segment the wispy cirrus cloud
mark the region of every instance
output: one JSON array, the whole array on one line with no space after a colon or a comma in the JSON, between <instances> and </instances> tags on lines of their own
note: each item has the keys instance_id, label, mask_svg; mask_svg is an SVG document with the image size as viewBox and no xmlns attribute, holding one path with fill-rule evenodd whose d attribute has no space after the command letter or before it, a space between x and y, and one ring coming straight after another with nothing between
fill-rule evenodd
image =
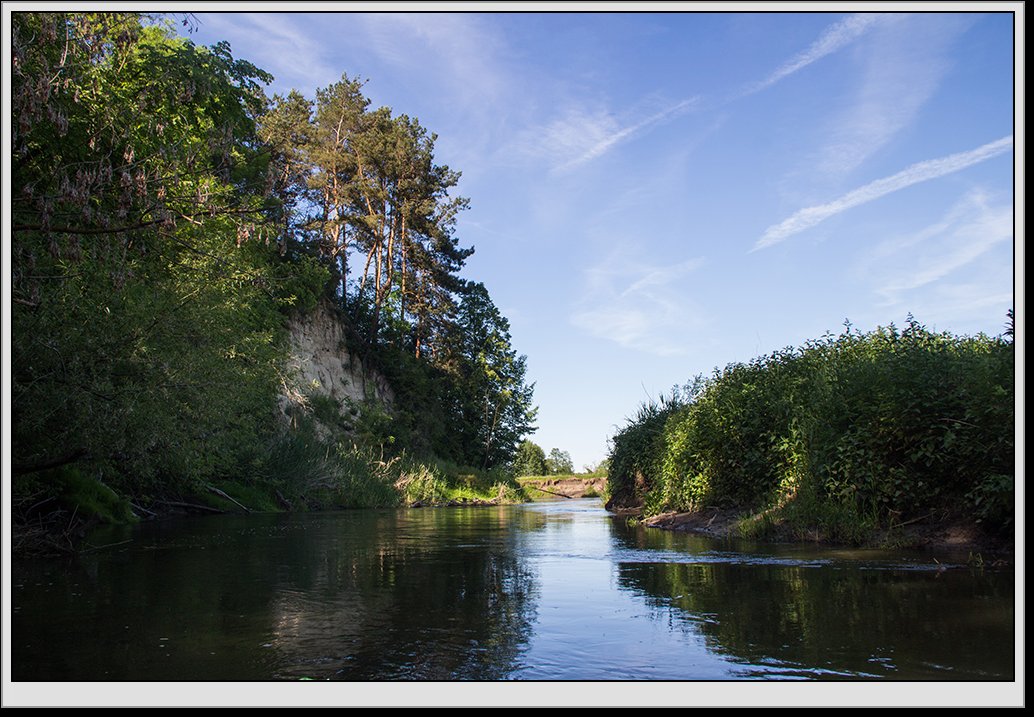
<instances>
[{"instance_id":1,"label":"wispy cirrus cloud","mask_svg":"<svg viewBox=\"0 0 1034 717\"><path fill-rule=\"evenodd\" d=\"M551 121L545 124L532 127L521 133L509 149L510 153L546 161L554 174L567 173L598 158L656 126L669 122L683 114L692 111L698 106L699 98L695 97L675 102L649 112L627 113L623 121L605 108L589 108L584 105L571 104Z\"/></svg>"},{"instance_id":2,"label":"wispy cirrus cloud","mask_svg":"<svg viewBox=\"0 0 1034 717\"><path fill-rule=\"evenodd\" d=\"M553 158L553 171L559 173L570 171L608 153L616 147L655 126L668 122L687 112L703 109L705 101L699 95L673 103L647 116L621 122L608 110L594 111L573 107L543 127L535 128L523 144L527 151ZM893 21L896 16L891 14L866 13L852 15L828 27L810 47L785 63L764 79L750 85L733 97L708 102L711 110L735 100L762 90L848 45L875 27Z\"/></svg>"},{"instance_id":3,"label":"wispy cirrus cloud","mask_svg":"<svg viewBox=\"0 0 1034 717\"><path fill-rule=\"evenodd\" d=\"M875 280L877 293L882 296L886 305L897 305L921 290L952 276L958 277L961 269L971 266L994 248L1013 239L1013 208L1011 202L993 204L988 193L975 188L954 204L942 219L909 236L899 237L878 245L860 265L859 272ZM1002 280L978 282L979 272L967 272L965 278L954 283L965 285L983 284L976 298L997 297L1002 291ZM994 262L997 268L1003 262Z\"/></svg>"},{"instance_id":4,"label":"wispy cirrus cloud","mask_svg":"<svg viewBox=\"0 0 1034 717\"><path fill-rule=\"evenodd\" d=\"M842 176L855 169L917 120L920 110L936 92L951 64L950 53L954 40L973 23L973 18L963 15L904 15L891 22L880 22L856 54L861 64L859 81L850 92L850 102L832 117L829 138L812 164L825 178Z\"/></svg>"},{"instance_id":5,"label":"wispy cirrus cloud","mask_svg":"<svg viewBox=\"0 0 1034 717\"><path fill-rule=\"evenodd\" d=\"M440 131L436 147L450 165L463 167L465 182L493 171L490 158L520 105L515 99L519 86L520 68L510 61L511 40L501 25L488 17L474 13L373 12L355 16L354 42L364 55L363 62L376 72L378 89L407 112L415 112L423 120L432 119Z\"/></svg>"},{"instance_id":6,"label":"wispy cirrus cloud","mask_svg":"<svg viewBox=\"0 0 1034 717\"><path fill-rule=\"evenodd\" d=\"M362 14L356 18L362 30L362 39L380 59L422 77L448 85L450 102L460 102L465 108L490 106L506 85L506 76L499 66L498 53L506 46L505 39L475 15L460 13L427 13L390 12Z\"/></svg>"},{"instance_id":7,"label":"wispy cirrus cloud","mask_svg":"<svg viewBox=\"0 0 1034 717\"><path fill-rule=\"evenodd\" d=\"M198 17L203 31L230 42L235 56L253 58L262 57L256 64L276 77L274 85L282 94L294 87L310 97L315 89L340 79L341 70L334 66L321 48L320 43L314 41L311 30L307 23L312 22L312 16L302 13L244 13L240 14L198 13Z\"/></svg>"},{"instance_id":8,"label":"wispy cirrus cloud","mask_svg":"<svg viewBox=\"0 0 1034 717\"><path fill-rule=\"evenodd\" d=\"M566 172L605 154L620 144L651 127L671 120L683 113L692 110L700 98L689 98L669 106L649 116L622 126L609 114L589 114L574 112L550 124L545 131L546 143L558 152L553 156L561 157L561 161L555 165L555 171Z\"/></svg>"},{"instance_id":9,"label":"wispy cirrus cloud","mask_svg":"<svg viewBox=\"0 0 1034 717\"><path fill-rule=\"evenodd\" d=\"M755 244L752 251L763 249L779 243L791 236L806 230L833 216L852 208L913 185L953 173L1007 152L1013 148L1013 135L1003 138L969 151L957 153L941 158L916 163L893 175L872 182L852 191L829 203L801 209L785 220L767 228L762 236Z\"/></svg>"},{"instance_id":10,"label":"wispy cirrus cloud","mask_svg":"<svg viewBox=\"0 0 1034 717\"><path fill-rule=\"evenodd\" d=\"M684 295L679 280L700 268L704 260L696 258L669 265L654 265L632 259L630 252L617 252L586 272L586 289L578 308L571 316L571 323L592 335L615 342L622 346L660 355L680 354L686 352L686 343L681 339L703 323L702 315Z\"/></svg>"},{"instance_id":11,"label":"wispy cirrus cloud","mask_svg":"<svg viewBox=\"0 0 1034 717\"><path fill-rule=\"evenodd\" d=\"M742 91L740 96L753 94L769 87L825 57L852 43L875 27L894 20L895 15L882 13L859 13L847 17L826 28L822 35L806 49L783 64L765 78L748 86Z\"/></svg>"}]
</instances>

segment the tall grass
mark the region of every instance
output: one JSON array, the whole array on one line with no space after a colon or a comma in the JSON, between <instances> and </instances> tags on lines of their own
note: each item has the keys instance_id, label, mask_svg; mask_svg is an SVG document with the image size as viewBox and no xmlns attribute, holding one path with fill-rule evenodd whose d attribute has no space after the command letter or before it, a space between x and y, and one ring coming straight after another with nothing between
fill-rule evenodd
<instances>
[{"instance_id":1,"label":"tall grass","mask_svg":"<svg viewBox=\"0 0 1034 717\"><path fill-rule=\"evenodd\" d=\"M753 526L790 525L797 533L820 528L825 536L852 542L868 529L933 512L964 512L996 529L1011 530L1013 509L1014 415L1014 351L1009 337L959 337L931 332L910 317L904 330L892 326L865 333L849 330L743 363L730 365L655 404L647 404L612 441L610 483L617 503L642 504L647 512L694 509L705 505L741 508L765 517Z\"/></svg>"},{"instance_id":2,"label":"tall grass","mask_svg":"<svg viewBox=\"0 0 1034 717\"><path fill-rule=\"evenodd\" d=\"M265 462L261 481L290 498L291 502L310 509L388 507L417 502L430 505L459 501L492 501L500 503L522 502L526 497L522 489L513 478L500 469L472 469L442 460L412 456L403 451L387 454L379 448L354 441L320 437L309 422L303 421L298 428L283 436L273 448Z\"/></svg>"}]
</instances>

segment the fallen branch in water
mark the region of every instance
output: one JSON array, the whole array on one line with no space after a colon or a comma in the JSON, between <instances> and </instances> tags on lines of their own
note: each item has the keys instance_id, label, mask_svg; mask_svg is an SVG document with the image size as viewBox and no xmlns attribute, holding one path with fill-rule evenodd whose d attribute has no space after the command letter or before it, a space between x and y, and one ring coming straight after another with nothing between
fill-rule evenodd
<instances>
[{"instance_id":1,"label":"fallen branch in water","mask_svg":"<svg viewBox=\"0 0 1034 717\"><path fill-rule=\"evenodd\" d=\"M531 483L531 487L536 490L562 497L569 499L573 499L573 497L562 493L551 491Z\"/></svg>"},{"instance_id":2,"label":"fallen branch in water","mask_svg":"<svg viewBox=\"0 0 1034 717\"><path fill-rule=\"evenodd\" d=\"M199 504L190 503L179 501L174 501L162 500L157 502L159 502L165 505L204 511L222 514L226 513L228 511Z\"/></svg>"},{"instance_id":3,"label":"fallen branch in water","mask_svg":"<svg viewBox=\"0 0 1034 717\"><path fill-rule=\"evenodd\" d=\"M235 504L247 513L251 514L251 510L236 500L231 497L223 491L210 485L206 485L206 488L212 493Z\"/></svg>"},{"instance_id":4,"label":"fallen branch in water","mask_svg":"<svg viewBox=\"0 0 1034 717\"><path fill-rule=\"evenodd\" d=\"M136 504L137 503L130 502L131 508L136 511L147 514L148 516L153 518L158 516L156 513Z\"/></svg>"},{"instance_id":5,"label":"fallen branch in water","mask_svg":"<svg viewBox=\"0 0 1034 717\"><path fill-rule=\"evenodd\" d=\"M98 546L88 543L89 549L82 552L88 552L95 551L126 544L131 543L133 539L129 539L121 541Z\"/></svg>"}]
</instances>

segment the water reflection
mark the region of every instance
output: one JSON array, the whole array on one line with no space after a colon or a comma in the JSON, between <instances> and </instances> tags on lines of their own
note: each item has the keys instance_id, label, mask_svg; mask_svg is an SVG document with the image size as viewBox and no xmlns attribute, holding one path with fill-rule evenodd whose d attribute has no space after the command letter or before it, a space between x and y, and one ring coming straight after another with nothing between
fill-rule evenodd
<instances>
[{"instance_id":1,"label":"water reflection","mask_svg":"<svg viewBox=\"0 0 1034 717\"><path fill-rule=\"evenodd\" d=\"M131 547L70 562L17 566L13 594L13 677L17 680L229 680L282 678L385 679L504 679L528 635L535 608L535 587L528 565L519 553L524 533L542 523L541 517L504 509L457 509L445 511L378 511L197 520L145 526Z\"/></svg>"},{"instance_id":2,"label":"water reflection","mask_svg":"<svg viewBox=\"0 0 1034 717\"><path fill-rule=\"evenodd\" d=\"M926 680L1012 680L1014 671L1014 573L935 568L931 560L903 554L846 553L797 546L748 546L629 526L587 500L544 505L207 518L139 526L129 543L73 561L44 561L13 566L12 669L15 681L28 680L439 680L696 680L827 678Z\"/></svg>"},{"instance_id":3,"label":"water reflection","mask_svg":"<svg viewBox=\"0 0 1034 717\"><path fill-rule=\"evenodd\" d=\"M619 586L645 597L657 617L680 622L703 635L709 649L746 667L738 673L745 677L873 677L912 680L1012 680L1014 676L1013 573L1007 572L972 573L964 569L942 570L928 558L922 566L906 558L876 560L877 552L852 561L821 559L807 554L815 549L790 548L784 556L771 546L769 555L747 554L698 538L657 531L644 532L615 523L614 536L619 545L634 546L638 561L624 560L618 564ZM642 558L681 541L697 546L698 553L682 553L680 561L654 561Z\"/></svg>"},{"instance_id":4,"label":"water reflection","mask_svg":"<svg viewBox=\"0 0 1034 717\"><path fill-rule=\"evenodd\" d=\"M448 511L415 511L385 514L358 541L338 532L318 560L292 561L309 572L304 582L290 573L282 578L275 605L276 633L273 645L286 665L277 671L281 677L328 677L353 680L394 679L463 679L494 680L506 678L522 645L527 641L534 610L535 588L533 576L519 554L522 532L511 524L517 516L508 510L460 509Z\"/></svg>"}]
</instances>

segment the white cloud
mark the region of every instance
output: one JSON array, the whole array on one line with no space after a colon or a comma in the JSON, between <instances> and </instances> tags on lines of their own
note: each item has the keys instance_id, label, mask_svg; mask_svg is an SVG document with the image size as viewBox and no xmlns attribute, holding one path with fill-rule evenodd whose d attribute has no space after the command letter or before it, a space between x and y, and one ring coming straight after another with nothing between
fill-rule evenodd
<instances>
[{"instance_id":1,"label":"white cloud","mask_svg":"<svg viewBox=\"0 0 1034 717\"><path fill-rule=\"evenodd\" d=\"M686 335L703 324L702 313L687 299L678 280L695 271L704 263L699 257L672 265L651 265L630 258L630 253L614 253L602 263L586 272L586 290L578 309L571 317L572 324L595 336L615 342L623 346L660 355L683 354L687 348Z\"/></svg>"},{"instance_id":2,"label":"white cloud","mask_svg":"<svg viewBox=\"0 0 1034 717\"><path fill-rule=\"evenodd\" d=\"M609 117L594 117L585 118L572 124L561 123L550 127L550 132L559 134L566 148L574 150L572 157L557 166L558 172L572 169L604 154L648 127L668 121L693 108L697 101L695 97L679 102L650 116L624 127L617 127L615 122Z\"/></svg>"},{"instance_id":3,"label":"white cloud","mask_svg":"<svg viewBox=\"0 0 1034 717\"><path fill-rule=\"evenodd\" d=\"M873 13L858 13L850 16L828 27L819 38L810 46L775 70L766 78L748 87L742 94L752 94L770 86L850 44L876 26L893 20L895 16L891 14Z\"/></svg>"},{"instance_id":4,"label":"white cloud","mask_svg":"<svg viewBox=\"0 0 1034 717\"><path fill-rule=\"evenodd\" d=\"M283 94L294 87L308 96L313 95L315 89L340 79L341 71L335 68L325 56L320 44L304 26L312 19L312 15L288 13L248 13L236 14L202 13L197 16L205 32L229 41L236 57L246 58L275 77L275 87Z\"/></svg>"},{"instance_id":5,"label":"white cloud","mask_svg":"<svg viewBox=\"0 0 1034 717\"><path fill-rule=\"evenodd\" d=\"M477 107L483 111L487 102L489 107L505 87L504 74L499 66L498 55L505 42L476 16L462 13L388 13L365 14L358 17L369 46L382 60L422 76L433 77L435 82L446 82L450 88L450 101L459 101L466 108Z\"/></svg>"},{"instance_id":6,"label":"white cloud","mask_svg":"<svg viewBox=\"0 0 1034 717\"><path fill-rule=\"evenodd\" d=\"M668 122L698 106L699 99L695 97L675 102L649 114L619 121L612 112L604 108L588 109L584 106L569 106L556 118L543 126L536 126L522 133L515 144L510 147L510 152L546 160L556 173L568 172L603 155L652 127Z\"/></svg>"},{"instance_id":7,"label":"white cloud","mask_svg":"<svg viewBox=\"0 0 1034 717\"><path fill-rule=\"evenodd\" d=\"M701 97L695 96L677 102L645 117L620 122L607 110L589 111L583 108L569 108L559 117L547 125L527 134L523 145L530 153L552 157L554 171L563 172L574 169L603 155L652 126L667 122L682 114L702 107ZM896 16L891 14L868 13L852 15L832 25L806 50L782 65L767 78L749 87L738 96L742 97L757 92L775 83L849 44L873 28L893 21Z\"/></svg>"},{"instance_id":8,"label":"white cloud","mask_svg":"<svg viewBox=\"0 0 1034 717\"><path fill-rule=\"evenodd\" d=\"M914 164L891 176L877 180L852 191L829 203L801 209L779 224L770 226L756 243L752 252L774 245L827 219L842 212L912 185L950 174L1009 151L1013 145L1013 137L1010 135L972 150Z\"/></svg>"},{"instance_id":9,"label":"white cloud","mask_svg":"<svg viewBox=\"0 0 1034 717\"><path fill-rule=\"evenodd\" d=\"M833 120L830 140L820 151L815 166L826 175L843 175L855 169L902 131L914 123L921 109L936 91L950 63L949 54L951 43L973 22L964 15L905 15L894 23L881 23L870 41L861 46L857 54L862 62L861 83L851 91L852 100Z\"/></svg>"},{"instance_id":10,"label":"white cloud","mask_svg":"<svg viewBox=\"0 0 1034 717\"><path fill-rule=\"evenodd\" d=\"M899 304L914 297L916 291L942 281L950 276L959 277L961 269L972 265L997 246L1013 240L1013 208L1010 202L992 206L986 193L975 189L957 202L941 220L910 236L897 238L879 245L862 265L861 271L875 279L878 292L889 306ZM974 281L974 275L968 271L965 280L957 283L982 286L976 290L977 296L995 296L1001 292L1001 283L982 284Z\"/></svg>"}]
</instances>

